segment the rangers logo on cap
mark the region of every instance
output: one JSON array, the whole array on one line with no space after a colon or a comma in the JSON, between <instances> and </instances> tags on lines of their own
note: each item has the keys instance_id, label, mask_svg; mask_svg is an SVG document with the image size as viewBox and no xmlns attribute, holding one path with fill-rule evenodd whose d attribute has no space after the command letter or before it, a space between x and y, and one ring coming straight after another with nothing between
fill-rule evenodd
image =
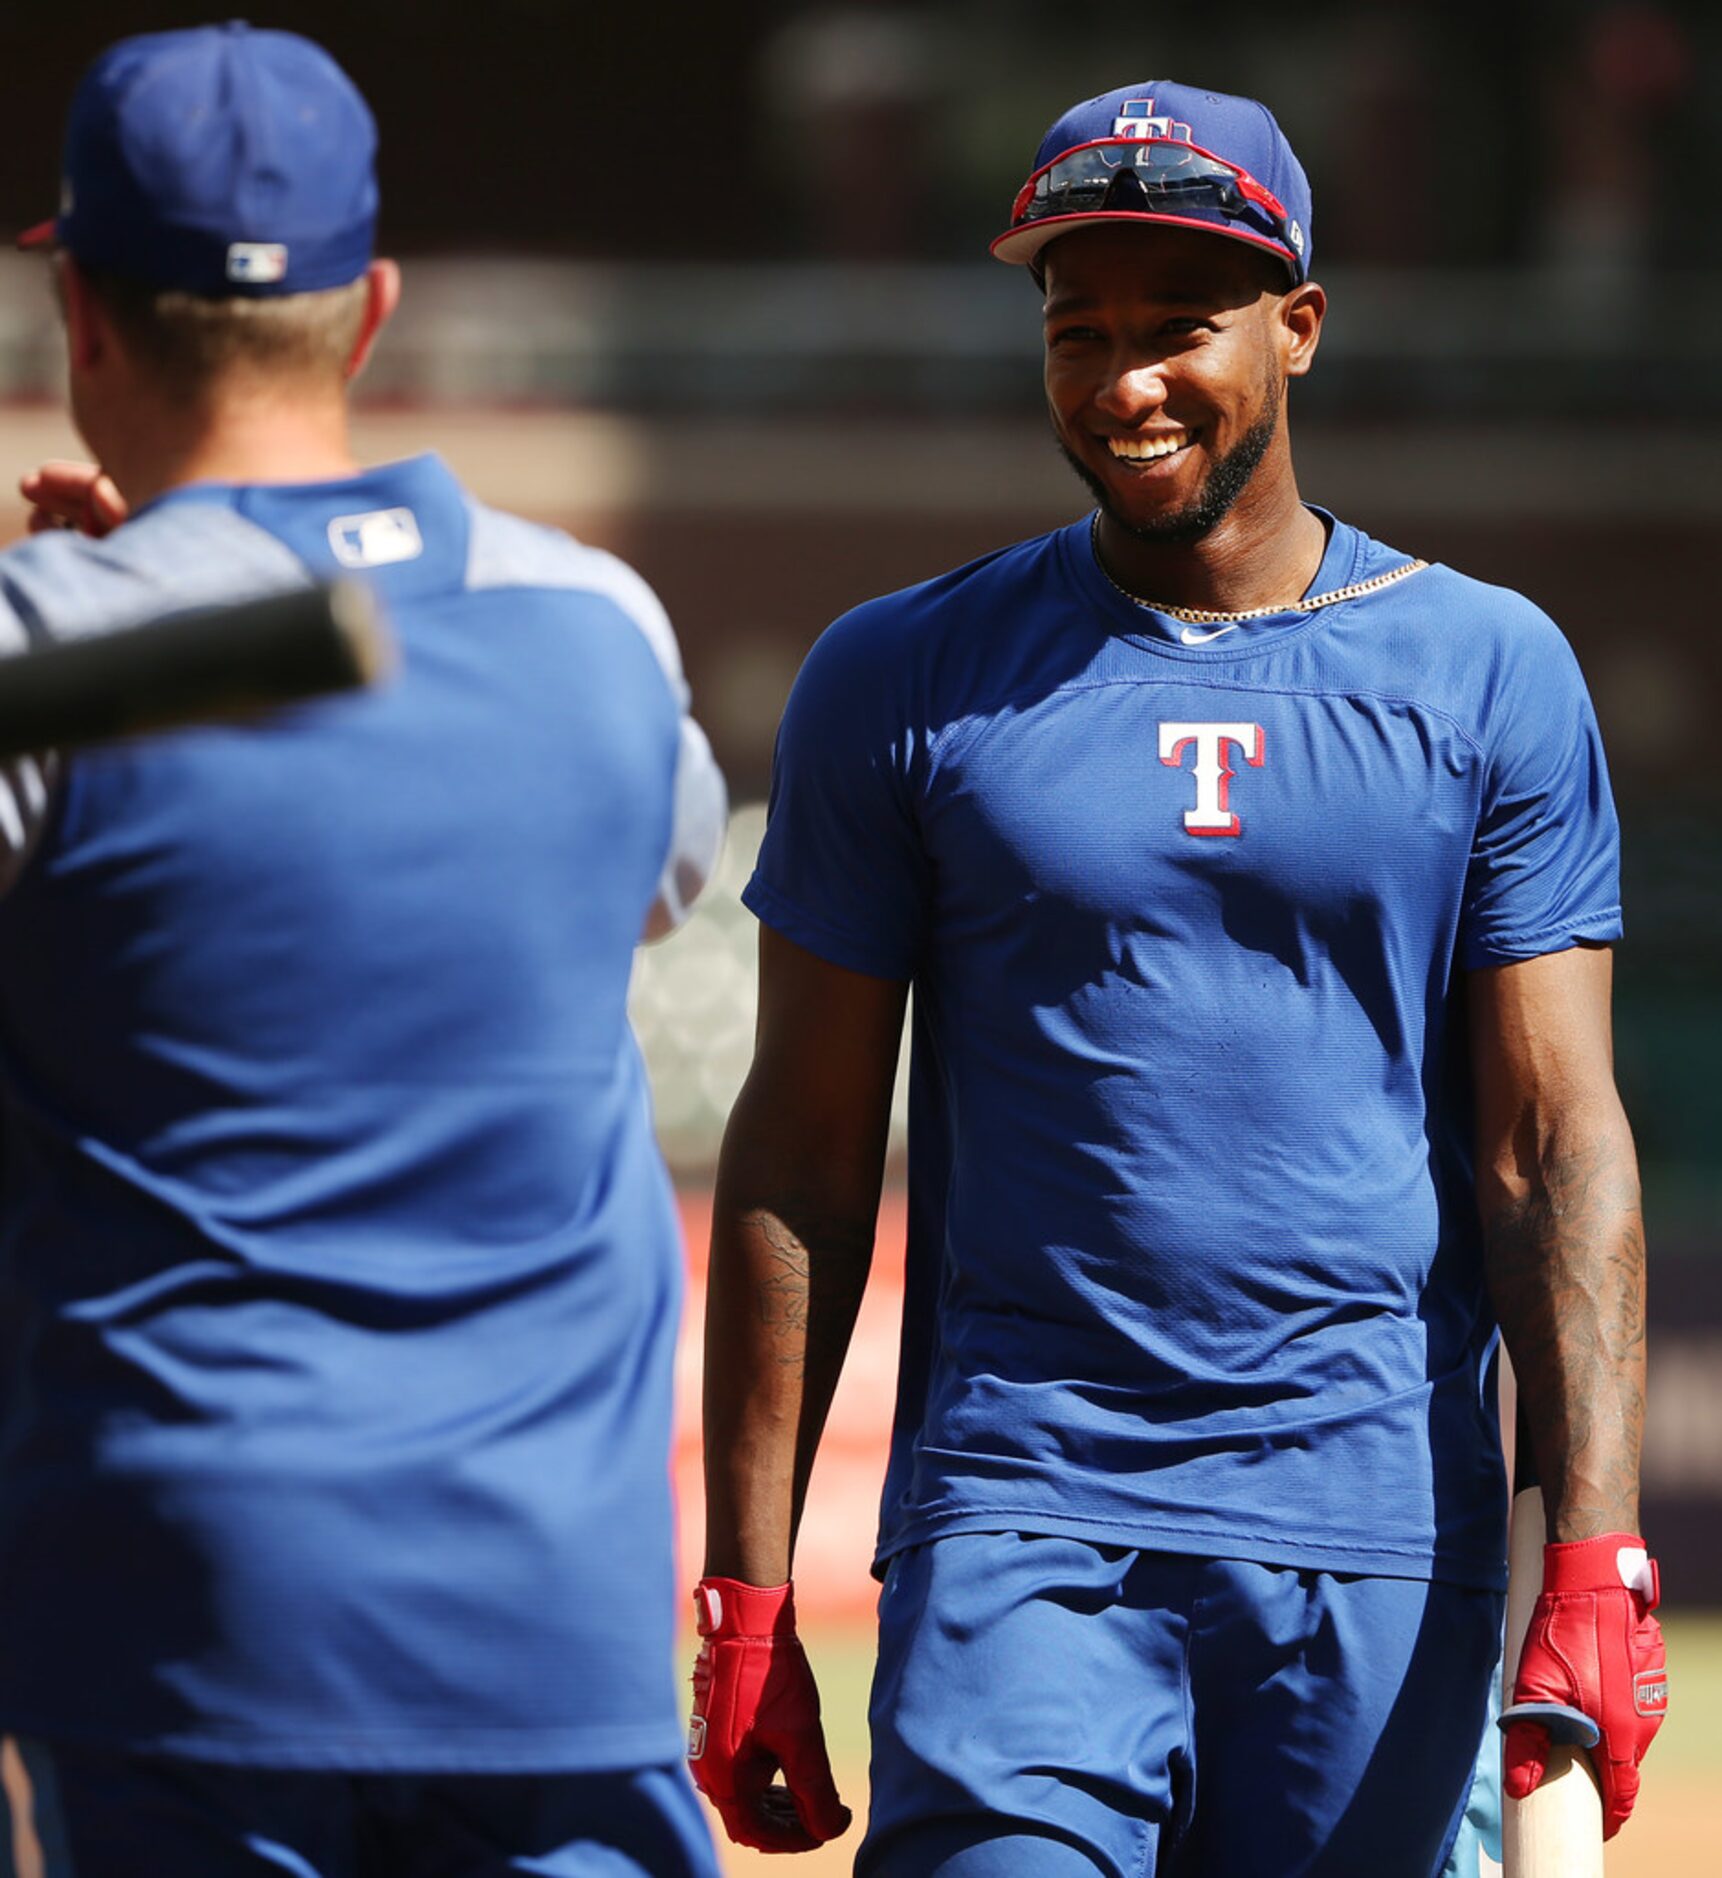
<instances>
[{"instance_id":1,"label":"rangers logo on cap","mask_svg":"<svg viewBox=\"0 0 1722 1878\"><path fill-rule=\"evenodd\" d=\"M1168 117L1154 115L1154 99L1124 100L1113 122L1113 134L1116 139L1130 141L1155 140L1193 142L1191 126Z\"/></svg>"}]
</instances>

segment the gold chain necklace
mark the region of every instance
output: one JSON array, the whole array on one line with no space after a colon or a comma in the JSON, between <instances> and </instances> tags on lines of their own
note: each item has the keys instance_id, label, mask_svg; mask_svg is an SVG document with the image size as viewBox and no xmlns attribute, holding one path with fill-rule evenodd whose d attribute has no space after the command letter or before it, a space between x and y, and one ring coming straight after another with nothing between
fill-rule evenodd
<instances>
[{"instance_id":1,"label":"gold chain necklace","mask_svg":"<svg viewBox=\"0 0 1722 1878\"><path fill-rule=\"evenodd\" d=\"M1374 577L1329 592L1291 602L1231 612L1183 607L1143 599L1121 586L1107 570L1098 547L1098 510L1091 521L1091 546L1095 564L1110 586L1135 606L1191 624L1242 623L1289 613L1305 614L1376 591L1426 568L1430 564L1418 558Z\"/></svg>"}]
</instances>

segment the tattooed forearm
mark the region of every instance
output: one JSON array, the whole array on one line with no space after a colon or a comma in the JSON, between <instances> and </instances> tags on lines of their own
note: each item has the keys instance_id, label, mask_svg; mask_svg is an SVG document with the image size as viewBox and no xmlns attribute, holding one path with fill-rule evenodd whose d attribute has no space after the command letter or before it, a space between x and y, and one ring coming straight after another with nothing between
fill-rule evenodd
<instances>
[{"instance_id":1,"label":"tattooed forearm","mask_svg":"<svg viewBox=\"0 0 1722 1878\"><path fill-rule=\"evenodd\" d=\"M873 1241L873 1223L816 1218L807 1208L786 1204L775 1210L753 1209L740 1216L740 1228L757 1239L754 1296L760 1325L770 1339L774 1360L783 1366L824 1368L833 1358L840 1365L867 1276Z\"/></svg>"},{"instance_id":2,"label":"tattooed forearm","mask_svg":"<svg viewBox=\"0 0 1722 1878\"><path fill-rule=\"evenodd\" d=\"M767 924L761 928L760 1000L755 1059L732 1112L718 1162L707 1278L703 1397L708 1571L768 1586L788 1577L804 1498L871 1264L907 985L847 972L784 940Z\"/></svg>"},{"instance_id":3,"label":"tattooed forearm","mask_svg":"<svg viewBox=\"0 0 1722 1878\"><path fill-rule=\"evenodd\" d=\"M807 1330L810 1283L810 1259L806 1248L781 1220L769 1213L756 1211L743 1215L741 1226L758 1234L770 1254L770 1266L758 1276L755 1300L760 1323L781 1344L788 1344L799 1361L799 1348Z\"/></svg>"},{"instance_id":4,"label":"tattooed forearm","mask_svg":"<svg viewBox=\"0 0 1722 1878\"><path fill-rule=\"evenodd\" d=\"M708 1289L704 1405L708 1526L707 1571L764 1584L778 1583L789 1574L793 1543L816 1451L868 1276L875 1218L780 1197L767 1204L717 1209Z\"/></svg>"},{"instance_id":5,"label":"tattooed forearm","mask_svg":"<svg viewBox=\"0 0 1722 1878\"><path fill-rule=\"evenodd\" d=\"M1644 1412L1645 1350L1644 1245L1633 1149L1623 1130L1554 1133L1520 1155L1514 1180L1500 1183L1485 1207L1485 1255L1490 1291L1515 1370L1549 1510L1551 1538L1581 1539L1609 1531L1638 1529L1638 1471Z\"/></svg>"}]
</instances>

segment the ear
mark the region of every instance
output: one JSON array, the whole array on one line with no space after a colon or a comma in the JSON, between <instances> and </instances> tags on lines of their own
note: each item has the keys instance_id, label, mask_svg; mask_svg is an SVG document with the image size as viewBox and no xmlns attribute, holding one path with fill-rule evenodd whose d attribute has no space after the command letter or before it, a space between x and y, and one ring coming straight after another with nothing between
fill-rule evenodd
<instances>
[{"instance_id":1,"label":"ear","mask_svg":"<svg viewBox=\"0 0 1722 1878\"><path fill-rule=\"evenodd\" d=\"M346 367L346 376L350 381L363 370L378 335L398 306L401 292L401 273L398 263L390 259L376 259L370 264L367 274L367 295L365 312L359 333Z\"/></svg>"},{"instance_id":2,"label":"ear","mask_svg":"<svg viewBox=\"0 0 1722 1878\"><path fill-rule=\"evenodd\" d=\"M71 254L62 251L55 257L56 287L66 332L69 362L74 371L85 372L100 364L113 348L112 332L99 301Z\"/></svg>"},{"instance_id":3,"label":"ear","mask_svg":"<svg viewBox=\"0 0 1722 1878\"><path fill-rule=\"evenodd\" d=\"M1305 375L1310 369L1318 346L1327 303L1324 289L1319 284L1308 282L1285 295L1280 306L1285 373L1288 377Z\"/></svg>"}]
</instances>

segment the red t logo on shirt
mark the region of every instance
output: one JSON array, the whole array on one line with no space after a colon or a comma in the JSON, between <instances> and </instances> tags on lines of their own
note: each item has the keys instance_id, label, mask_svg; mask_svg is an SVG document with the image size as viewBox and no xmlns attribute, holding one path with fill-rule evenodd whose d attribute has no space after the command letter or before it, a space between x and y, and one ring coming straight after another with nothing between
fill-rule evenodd
<instances>
[{"instance_id":1,"label":"red t logo on shirt","mask_svg":"<svg viewBox=\"0 0 1722 1878\"><path fill-rule=\"evenodd\" d=\"M1183 768L1185 750L1195 746L1196 807L1183 813L1185 831L1195 836L1236 836L1242 831L1239 817L1229 809L1229 785L1236 772L1228 764L1228 746L1238 746L1249 766L1262 767L1264 760L1264 732L1260 724L1164 722L1159 726L1159 756L1167 767Z\"/></svg>"}]
</instances>

